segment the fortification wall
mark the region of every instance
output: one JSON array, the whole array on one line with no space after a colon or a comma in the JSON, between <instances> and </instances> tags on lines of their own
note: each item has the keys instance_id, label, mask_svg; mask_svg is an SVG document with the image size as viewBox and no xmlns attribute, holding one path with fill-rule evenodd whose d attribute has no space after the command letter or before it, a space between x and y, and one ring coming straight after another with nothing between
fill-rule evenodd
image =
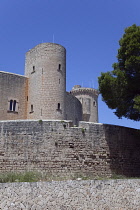
<instances>
[{"instance_id":1,"label":"fortification wall","mask_svg":"<svg viewBox=\"0 0 140 210\"><path fill-rule=\"evenodd\" d=\"M27 78L23 76L5 72L0 72L0 120L7 120L26 119L27 117L26 113L27 111L27 98L28 84L28 80ZM16 106L14 111L13 106L14 101L16 101ZM10 103L11 99L13 101L11 105L11 110L10 107Z\"/></svg>"},{"instance_id":2,"label":"fortification wall","mask_svg":"<svg viewBox=\"0 0 140 210\"><path fill-rule=\"evenodd\" d=\"M130 210L139 209L140 205L140 180L113 180L103 181L93 180L91 181L76 181L54 182L49 182L27 183L12 183L0 184L0 207L2 210L11 209L17 210L20 209L34 209L38 210L42 209L57 210L64 209L69 210L73 209L74 210L91 210L95 209L114 210L114 209L119 210L121 209L126 210Z\"/></svg>"},{"instance_id":3,"label":"fortification wall","mask_svg":"<svg viewBox=\"0 0 140 210\"><path fill-rule=\"evenodd\" d=\"M77 98L70 94L71 93L66 92L66 101L65 99L66 103L66 120L72 120L74 124L74 125L78 125L78 122L82 120L82 106L80 102Z\"/></svg>"},{"instance_id":4,"label":"fortification wall","mask_svg":"<svg viewBox=\"0 0 140 210\"><path fill-rule=\"evenodd\" d=\"M80 122L80 127L70 127L72 122L64 121L30 121L0 121L0 171L18 171L33 170L50 173L54 175L59 174L63 176L69 174L82 174L95 176L110 176L115 173L130 176L140 176L140 134L139 130L122 127L118 126Z\"/></svg>"}]
</instances>

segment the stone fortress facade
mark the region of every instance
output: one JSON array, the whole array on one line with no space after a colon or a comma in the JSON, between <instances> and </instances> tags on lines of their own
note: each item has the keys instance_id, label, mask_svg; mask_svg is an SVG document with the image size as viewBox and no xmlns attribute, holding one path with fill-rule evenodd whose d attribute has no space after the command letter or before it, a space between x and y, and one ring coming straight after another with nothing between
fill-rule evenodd
<instances>
[{"instance_id":1,"label":"stone fortress facade","mask_svg":"<svg viewBox=\"0 0 140 210\"><path fill-rule=\"evenodd\" d=\"M47 120L45 119L54 120L71 120L77 125L79 121L98 122L98 91L94 89L90 88L84 88L78 85L74 86L74 87L70 92L66 92L66 51L64 47L58 44L50 43L42 43L30 50L26 53L25 70L25 76L18 75L11 73L4 72L0 71L0 120L7 120L30 119L32 120L36 119Z\"/></svg>"},{"instance_id":2,"label":"stone fortress facade","mask_svg":"<svg viewBox=\"0 0 140 210\"><path fill-rule=\"evenodd\" d=\"M41 43L26 53L25 76L4 72L0 72L0 173L11 172L39 171L53 177L86 177L90 176L95 179L99 177L111 177L115 175L122 175L128 177L140 177L140 130L118 126L98 123L98 91L91 88L86 88L76 85L70 92L66 92L66 49L60 45L49 43ZM22 183L5 183L0 184L0 209L63 209L115 209L139 209L140 203L140 182L138 178L133 180L105 180L54 182ZM79 126L72 126L76 124Z\"/></svg>"},{"instance_id":3,"label":"stone fortress facade","mask_svg":"<svg viewBox=\"0 0 140 210\"><path fill-rule=\"evenodd\" d=\"M53 175L82 174L103 177L110 177L114 174L119 174L127 176L140 176L140 130L98 123L98 105L97 101L98 95L98 91L91 88L86 88L76 85L70 92L66 92L66 49L60 45L51 43L42 43L27 52L25 66L25 76L18 75L4 72L0 72L0 172L13 171L39 171Z\"/></svg>"}]
</instances>

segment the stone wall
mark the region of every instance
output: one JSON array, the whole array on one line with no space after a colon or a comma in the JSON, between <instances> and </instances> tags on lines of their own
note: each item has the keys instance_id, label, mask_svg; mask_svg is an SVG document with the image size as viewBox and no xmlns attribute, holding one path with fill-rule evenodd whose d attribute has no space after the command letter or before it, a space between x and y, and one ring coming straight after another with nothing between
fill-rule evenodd
<instances>
[{"instance_id":1,"label":"stone wall","mask_svg":"<svg viewBox=\"0 0 140 210\"><path fill-rule=\"evenodd\" d=\"M28 80L27 78L23 76L5 72L0 72L0 120L10 120L23 119L27 119L27 103L28 85ZM14 111L10 111L10 100L16 100L16 110Z\"/></svg>"},{"instance_id":2,"label":"stone wall","mask_svg":"<svg viewBox=\"0 0 140 210\"><path fill-rule=\"evenodd\" d=\"M67 120L72 120L74 124L74 125L78 125L79 121L83 120L82 119L82 105L78 99L72 95L70 93L66 92L66 117Z\"/></svg>"},{"instance_id":3,"label":"stone wall","mask_svg":"<svg viewBox=\"0 0 140 210\"><path fill-rule=\"evenodd\" d=\"M54 175L59 174L63 176L71 174L80 174L91 175L95 177L100 176L107 176L109 177L113 174L121 174L127 176L140 176L140 131L135 129L127 128L118 126L93 123L80 122L79 127L72 127L71 122L67 121L41 121L36 120L32 121L28 120L24 121L0 121L0 171L19 171L32 170L44 172Z\"/></svg>"},{"instance_id":4,"label":"stone wall","mask_svg":"<svg viewBox=\"0 0 140 210\"><path fill-rule=\"evenodd\" d=\"M35 210L45 209L54 210L104 210L122 210L136 210L140 209L140 180L113 180L103 181L94 180L90 181L80 181L50 182L26 183L12 183L0 184L0 209L5 210L9 209L12 210L22 210L26 209Z\"/></svg>"}]
</instances>

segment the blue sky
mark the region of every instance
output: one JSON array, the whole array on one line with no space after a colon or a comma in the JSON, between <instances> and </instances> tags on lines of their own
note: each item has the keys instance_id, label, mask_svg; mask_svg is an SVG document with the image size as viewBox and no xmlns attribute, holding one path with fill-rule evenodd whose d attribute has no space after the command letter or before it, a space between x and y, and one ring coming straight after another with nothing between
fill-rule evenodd
<instances>
[{"instance_id":1,"label":"blue sky","mask_svg":"<svg viewBox=\"0 0 140 210\"><path fill-rule=\"evenodd\" d=\"M117 51L119 47L118 42L122 36L125 28L134 24L140 25L140 0L83 0L0 0L0 71L5 71L20 74L24 74L24 60L26 51L43 42L53 42L53 36L54 38L54 42L63 45L67 50L67 90L70 91L73 86L77 84L87 87L91 87L98 88L98 76L103 72L112 70L112 64L117 61L116 59ZM128 127L140 128L140 123L125 119L118 119L113 113L114 110L110 110L102 101L100 95L99 100L99 122L103 123L120 125Z\"/></svg>"}]
</instances>

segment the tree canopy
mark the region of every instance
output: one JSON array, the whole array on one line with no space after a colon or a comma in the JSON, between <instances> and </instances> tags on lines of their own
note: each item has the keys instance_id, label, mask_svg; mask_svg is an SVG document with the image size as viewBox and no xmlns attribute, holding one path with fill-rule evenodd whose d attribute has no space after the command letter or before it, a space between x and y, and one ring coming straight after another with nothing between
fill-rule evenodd
<instances>
[{"instance_id":1,"label":"tree canopy","mask_svg":"<svg viewBox=\"0 0 140 210\"><path fill-rule=\"evenodd\" d=\"M113 68L114 70L106 72L107 73L101 73L101 75L98 79L99 85L99 90L102 96L103 101L107 104L109 108L114 109L115 109L115 113L118 117L119 118L126 117L126 118L138 121L140 120L140 26L136 26L135 24L125 29L125 32L123 36L120 40L119 42L120 48L119 47L117 58L118 62L113 64Z\"/></svg>"}]
</instances>

